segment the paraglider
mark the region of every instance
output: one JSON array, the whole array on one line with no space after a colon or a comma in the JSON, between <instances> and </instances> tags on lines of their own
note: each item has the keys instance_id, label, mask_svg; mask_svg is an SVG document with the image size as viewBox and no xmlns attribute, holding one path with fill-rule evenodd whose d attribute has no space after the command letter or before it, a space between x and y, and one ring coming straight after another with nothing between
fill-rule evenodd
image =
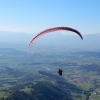
<instances>
[{"instance_id":1,"label":"paraglider","mask_svg":"<svg viewBox=\"0 0 100 100\"><path fill-rule=\"evenodd\" d=\"M33 38L30 43L29 46L31 48L33 43L36 39L42 35L43 35L50 32L58 31L62 30L69 31L73 32L79 35L82 40L83 38L80 32L75 29L68 27L53 27L55 28L50 28L43 31L39 33L34 37ZM64 71L59 68L58 70L58 74L61 76L62 76L62 72Z\"/></svg>"},{"instance_id":2,"label":"paraglider","mask_svg":"<svg viewBox=\"0 0 100 100\"><path fill-rule=\"evenodd\" d=\"M39 37L42 35L43 35L50 32L58 31L62 30L69 31L73 32L79 35L82 40L83 38L80 32L72 28L68 27L53 27L55 28L50 28L43 31L38 34L34 37L33 38L30 43L29 45L30 49L32 47L32 43Z\"/></svg>"},{"instance_id":3,"label":"paraglider","mask_svg":"<svg viewBox=\"0 0 100 100\"><path fill-rule=\"evenodd\" d=\"M62 76L62 72L64 71L59 68L58 70L58 74L61 76Z\"/></svg>"}]
</instances>

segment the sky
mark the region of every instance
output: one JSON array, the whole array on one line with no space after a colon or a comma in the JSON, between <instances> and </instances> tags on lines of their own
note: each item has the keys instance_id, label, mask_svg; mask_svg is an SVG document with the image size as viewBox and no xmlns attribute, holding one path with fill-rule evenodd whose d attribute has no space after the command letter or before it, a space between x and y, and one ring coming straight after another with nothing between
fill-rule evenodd
<instances>
[{"instance_id":1,"label":"sky","mask_svg":"<svg viewBox=\"0 0 100 100\"><path fill-rule=\"evenodd\" d=\"M33 33L41 31L45 29L53 27L62 26L71 27L78 30L83 34L91 34L100 33L100 0L0 0L0 31L19 32L29 33Z\"/></svg>"}]
</instances>

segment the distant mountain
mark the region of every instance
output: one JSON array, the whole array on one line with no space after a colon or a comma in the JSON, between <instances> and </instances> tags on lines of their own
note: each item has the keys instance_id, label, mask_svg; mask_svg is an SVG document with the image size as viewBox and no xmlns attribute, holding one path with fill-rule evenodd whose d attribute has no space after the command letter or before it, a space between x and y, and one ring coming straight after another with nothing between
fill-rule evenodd
<instances>
[{"instance_id":1,"label":"distant mountain","mask_svg":"<svg viewBox=\"0 0 100 100\"><path fill-rule=\"evenodd\" d=\"M100 50L100 45L99 47L100 41L100 34L93 34L83 35L83 40L79 39L81 38L75 34L76 35L67 35L67 32L66 34L56 33L52 33L50 34L46 34L43 36L42 36L35 41L34 43L34 47L39 46L45 46L43 47L48 46L59 47L66 48L64 47L76 50ZM4 32L0 31L0 44L8 43L11 44L17 43L18 44L26 44L28 45L33 37L37 34L35 33L31 34L25 33L19 33L15 32L17 33L11 32Z\"/></svg>"},{"instance_id":2,"label":"distant mountain","mask_svg":"<svg viewBox=\"0 0 100 100\"><path fill-rule=\"evenodd\" d=\"M19 43L23 44L25 42L26 43L30 41L30 39L35 35L31 34L24 33L14 32L8 32L0 31L0 43Z\"/></svg>"}]
</instances>

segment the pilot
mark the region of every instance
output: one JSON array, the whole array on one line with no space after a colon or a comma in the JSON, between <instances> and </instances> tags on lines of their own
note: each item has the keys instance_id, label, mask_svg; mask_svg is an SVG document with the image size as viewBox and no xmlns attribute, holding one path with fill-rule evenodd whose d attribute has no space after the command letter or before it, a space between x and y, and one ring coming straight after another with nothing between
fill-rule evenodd
<instances>
[{"instance_id":1,"label":"pilot","mask_svg":"<svg viewBox=\"0 0 100 100\"><path fill-rule=\"evenodd\" d=\"M58 71L59 75L62 76L62 72L64 71L59 68Z\"/></svg>"}]
</instances>

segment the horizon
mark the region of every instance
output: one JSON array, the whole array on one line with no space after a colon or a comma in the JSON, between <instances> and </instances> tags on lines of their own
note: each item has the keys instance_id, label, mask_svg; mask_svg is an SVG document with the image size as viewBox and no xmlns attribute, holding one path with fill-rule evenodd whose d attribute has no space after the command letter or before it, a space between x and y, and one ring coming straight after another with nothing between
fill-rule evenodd
<instances>
[{"instance_id":1,"label":"horizon","mask_svg":"<svg viewBox=\"0 0 100 100\"><path fill-rule=\"evenodd\" d=\"M53 47L57 49L62 48L63 51L63 49L68 47L68 49L73 50L73 49L82 50L96 51L100 51L100 47L99 45L100 41L99 36L100 38L100 34L89 34L83 35L83 40L81 40L79 36L77 34L71 35L65 34L67 35L60 33L53 33L51 34L47 34L38 38L33 44L31 50L37 49L41 47L43 48L41 49L49 48L47 49L51 49L48 47ZM10 48L14 48L12 47L19 49L17 48L22 48L23 51L23 48L28 49L29 49L29 44L31 40L34 36L34 34L26 34L22 33L24 34L16 33L18 34L10 33L11 32L8 33L0 34L1 39L0 40L0 47L3 48L1 47L7 48L5 47Z\"/></svg>"}]
</instances>

